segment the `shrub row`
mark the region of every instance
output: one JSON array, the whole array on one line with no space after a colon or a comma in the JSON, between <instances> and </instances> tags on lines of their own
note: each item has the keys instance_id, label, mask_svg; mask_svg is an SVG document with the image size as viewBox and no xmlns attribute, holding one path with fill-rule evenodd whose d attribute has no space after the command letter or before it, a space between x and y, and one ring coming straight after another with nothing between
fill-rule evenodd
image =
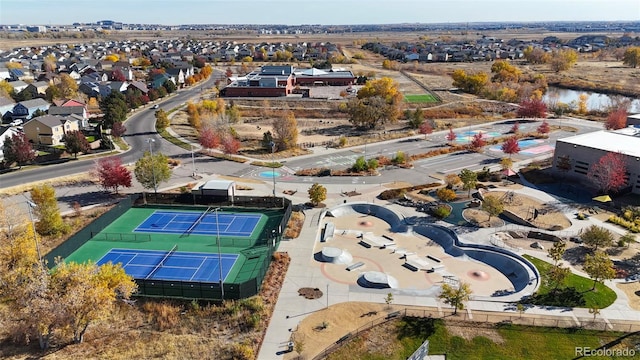
<instances>
[{"instance_id":1,"label":"shrub row","mask_svg":"<svg viewBox=\"0 0 640 360\"><path fill-rule=\"evenodd\" d=\"M379 194L378 198L382 200L387 200L399 198L408 192L412 191L438 187L443 185L439 183L430 183L428 184L416 185L416 186L400 188L386 190Z\"/></svg>"},{"instance_id":2,"label":"shrub row","mask_svg":"<svg viewBox=\"0 0 640 360\"><path fill-rule=\"evenodd\" d=\"M250 165L266 167L273 168L278 168L283 166L283 164L279 162L268 162L258 161L254 161L250 163Z\"/></svg>"},{"instance_id":3,"label":"shrub row","mask_svg":"<svg viewBox=\"0 0 640 360\"><path fill-rule=\"evenodd\" d=\"M609 217L607 221L625 228L626 229L633 233L640 233L640 227L635 224L637 223L630 221L628 221L623 218L618 216L613 215Z\"/></svg>"},{"instance_id":4,"label":"shrub row","mask_svg":"<svg viewBox=\"0 0 640 360\"><path fill-rule=\"evenodd\" d=\"M227 160L240 163L244 163L248 160L245 158L243 158L231 155L226 154L214 153L209 153L208 155L215 158Z\"/></svg>"}]
</instances>

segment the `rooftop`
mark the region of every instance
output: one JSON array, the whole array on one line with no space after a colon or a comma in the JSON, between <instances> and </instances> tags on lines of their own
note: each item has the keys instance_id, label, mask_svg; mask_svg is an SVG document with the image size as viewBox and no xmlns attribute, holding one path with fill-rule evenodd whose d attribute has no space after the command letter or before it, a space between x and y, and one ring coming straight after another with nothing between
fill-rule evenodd
<instances>
[{"instance_id":1,"label":"rooftop","mask_svg":"<svg viewBox=\"0 0 640 360\"><path fill-rule=\"evenodd\" d=\"M611 152L619 152L631 156L640 157L640 128L632 127L627 127L616 131L602 130L578 135L562 139L558 139L558 142L562 142Z\"/></svg>"}]
</instances>

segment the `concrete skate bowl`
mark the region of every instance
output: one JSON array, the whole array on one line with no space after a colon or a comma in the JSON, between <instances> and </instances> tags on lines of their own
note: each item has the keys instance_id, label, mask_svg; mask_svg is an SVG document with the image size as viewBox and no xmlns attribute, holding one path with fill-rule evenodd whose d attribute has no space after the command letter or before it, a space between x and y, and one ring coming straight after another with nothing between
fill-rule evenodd
<instances>
[{"instance_id":1,"label":"concrete skate bowl","mask_svg":"<svg viewBox=\"0 0 640 360\"><path fill-rule=\"evenodd\" d=\"M321 252L317 256L317 260L328 263L337 264L348 264L352 263L353 259L352 255L348 252L342 249L334 247L323 247Z\"/></svg>"},{"instance_id":2,"label":"concrete skate bowl","mask_svg":"<svg viewBox=\"0 0 640 360\"><path fill-rule=\"evenodd\" d=\"M358 284L363 287L368 288L382 289L389 288L395 289L398 288L398 281L393 277L381 272L373 271L369 271L360 275L357 281Z\"/></svg>"},{"instance_id":3,"label":"concrete skate bowl","mask_svg":"<svg viewBox=\"0 0 640 360\"><path fill-rule=\"evenodd\" d=\"M514 297L530 295L536 291L540 284L540 275L537 269L528 261L522 257L505 249L485 245L464 243L460 241L457 235L452 230L436 225L423 225L414 227L414 231L433 240L441 246L447 254L456 257L466 257L474 261L478 261L488 265L496 269L506 276L512 284L515 291L512 293L506 293L494 296L502 297L521 293Z\"/></svg>"},{"instance_id":4,"label":"concrete skate bowl","mask_svg":"<svg viewBox=\"0 0 640 360\"><path fill-rule=\"evenodd\" d=\"M386 222L390 225L392 232L400 233L407 232L409 228L400 216L393 211L385 207L379 205L362 202L353 202L339 205L328 210L323 214L324 216L337 217L354 214L370 215L378 218Z\"/></svg>"},{"instance_id":5,"label":"concrete skate bowl","mask_svg":"<svg viewBox=\"0 0 640 360\"><path fill-rule=\"evenodd\" d=\"M456 233L450 229L437 225L419 225L409 226L404 222L403 218L392 210L380 205L358 202L341 204L328 210L322 215L337 217L355 214L360 214L374 216L383 220L389 224L392 232L405 233L411 230L432 240L442 247L445 252L451 256L481 262L496 269L506 276L513 286L514 291L496 294L491 298L498 297L503 301L512 301L534 293L540 285L540 275L535 266L522 257L508 250L487 245L473 244L461 242Z\"/></svg>"}]
</instances>

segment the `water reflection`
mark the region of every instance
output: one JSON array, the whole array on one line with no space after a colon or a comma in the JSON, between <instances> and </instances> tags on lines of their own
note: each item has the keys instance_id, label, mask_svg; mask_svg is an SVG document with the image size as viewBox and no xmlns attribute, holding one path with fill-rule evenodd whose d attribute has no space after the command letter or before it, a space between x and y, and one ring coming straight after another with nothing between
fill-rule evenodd
<instances>
[{"instance_id":1,"label":"water reflection","mask_svg":"<svg viewBox=\"0 0 640 360\"><path fill-rule=\"evenodd\" d=\"M640 112L640 99L616 95L614 96L610 96L602 93L581 91L572 90L553 87L549 87L547 92L542 99L546 102L555 101L561 103L570 104L573 102L578 103L580 94L588 94L587 106L588 110L606 110L608 106L610 106L612 102L612 97L621 98L632 100L631 106L628 112L635 113Z\"/></svg>"}]
</instances>

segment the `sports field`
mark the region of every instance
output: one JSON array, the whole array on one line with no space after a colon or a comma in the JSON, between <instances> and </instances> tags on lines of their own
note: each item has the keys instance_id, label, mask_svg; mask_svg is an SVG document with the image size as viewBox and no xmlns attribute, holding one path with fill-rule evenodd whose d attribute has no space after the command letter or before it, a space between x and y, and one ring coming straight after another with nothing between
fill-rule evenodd
<instances>
[{"instance_id":1,"label":"sports field","mask_svg":"<svg viewBox=\"0 0 640 360\"><path fill-rule=\"evenodd\" d=\"M128 274L139 280L157 280L214 283L220 281L221 275L224 282L242 282L254 276L254 268L268 253L267 249L276 245L275 237L280 231L277 227L282 218L282 213L275 210L262 210L226 209L216 212L209 208L172 208L134 207L127 211L68 256L65 261L83 262L89 260L102 264L107 262L120 263Z\"/></svg>"},{"instance_id":2,"label":"sports field","mask_svg":"<svg viewBox=\"0 0 640 360\"><path fill-rule=\"evenodd\" d=\"M405 100L405 102L412 103L435 103L439 101L436 98L430 94L406 94L405 96L404 94Z\"/></svg>"}]
</instances>

